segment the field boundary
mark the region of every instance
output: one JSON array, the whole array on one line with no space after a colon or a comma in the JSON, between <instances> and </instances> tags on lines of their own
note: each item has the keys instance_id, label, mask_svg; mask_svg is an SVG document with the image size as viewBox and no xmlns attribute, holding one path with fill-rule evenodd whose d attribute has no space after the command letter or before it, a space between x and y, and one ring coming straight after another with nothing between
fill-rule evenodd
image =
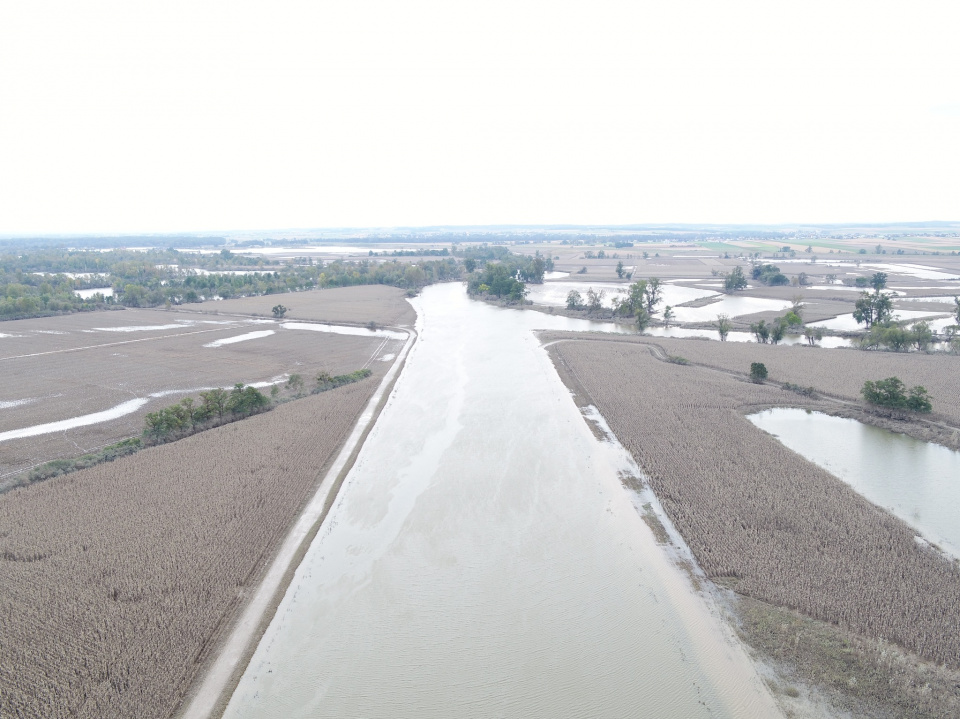
<instances>
[{"instance_id":1,"label":"field boundary","mask_svg":"<svg viewBox=\"0 0 960 719\"><path fill-rule=\"evenodd\" d=\"M306 552L322 525L377 418L384 407L417 338L417 331L404 327L391 327L408 334L408 338L393 364L362 411L346 441L315 492L292 526L276 555L269 565L259 584L235 621L227 636L192 690L187 695L175 715L181 719L205 719L221 716L275 613Z\"/></svg>"}]
</instances>

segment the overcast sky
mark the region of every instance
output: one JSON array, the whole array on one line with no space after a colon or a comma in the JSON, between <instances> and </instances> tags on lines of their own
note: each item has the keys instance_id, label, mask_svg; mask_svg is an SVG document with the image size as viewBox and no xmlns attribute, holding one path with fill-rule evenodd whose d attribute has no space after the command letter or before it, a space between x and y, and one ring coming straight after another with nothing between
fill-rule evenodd
<instances>
[{"instance_id":1,"label":"overcast sky","mask_svg":"<svg viewBox=\"0 0 960 719\"><path fill-rule=\"evenodd\" d=\"M0 4L0 232L153 232L310 227L504 223L785 222L960 220L960 2L944 2L769 2L520 2L405 1L267 2L33 0Z\"/></svg>"}]
</instances>

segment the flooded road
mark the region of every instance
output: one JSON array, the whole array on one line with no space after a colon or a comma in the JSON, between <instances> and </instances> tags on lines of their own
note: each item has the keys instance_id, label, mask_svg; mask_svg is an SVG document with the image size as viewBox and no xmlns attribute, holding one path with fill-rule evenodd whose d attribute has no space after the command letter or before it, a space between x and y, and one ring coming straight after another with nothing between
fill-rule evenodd
<instances>
[{"instance_id":1,"label":"flooded road","mask_svg":"<svg viewBox=\"0 0 960 719\"><path fill-rule=\"evenodd\" d=\"M920 532L927 539L960 558L960 452L848 419L798 409L778 408L748 416L755 425L777 437L783 444L846 482L871 502L887 509Z\"/></svg>"},{"instance_id":2,"label":"flooded road","mask_svg":"<svg viewBox=\"0 0 960 719\"><path fill-rule=\"evenodd\" d=\"M460 284L429 286L416 301L419 337L386 407L370 434L325 523L311 545L226 710L225 717L627 717L773 717L779 714L744 654L643 524L617 474L623 468L620 448L595 438L532 332L533 328L610 330L611 326L538 313L507 310L468 300Z\"/></svg>"}]
</instances>

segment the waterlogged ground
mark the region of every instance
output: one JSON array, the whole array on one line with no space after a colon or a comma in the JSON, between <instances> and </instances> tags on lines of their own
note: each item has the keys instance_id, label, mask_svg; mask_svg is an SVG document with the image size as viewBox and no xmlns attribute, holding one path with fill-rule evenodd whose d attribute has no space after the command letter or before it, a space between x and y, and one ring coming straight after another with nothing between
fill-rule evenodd
<instances>
[{"instance_id":1,"label":"waterlogged ground","mask_svg":"<svg viewBox=\"0 0 960 719\"><path fill-rule=\"evenodd\" d=\"M783 444L842 479L872 502L887 509L920 532L927 539L960 558L960 452L843 418L797 409L778 408L748 416L754 424L777 437Z\"/></svg>"},{"instance_id":2,"label":"waterlogged ground","mask_svg":"<svg viewBox=\"0 0 960 719\"><path fill-rule=\"evenodd\" d=\"M609 330L611 325L498 308L468 300L460 284L428 286L417 300L419 338L390 400L374 428L323 527L307 553L227 708L226 717L645 717L777 717L776 708L739 646L726 637L716 618L655 541L619 480L623 451L593 435L531 330L537 328Z\"/></svg>"}]
</instances>

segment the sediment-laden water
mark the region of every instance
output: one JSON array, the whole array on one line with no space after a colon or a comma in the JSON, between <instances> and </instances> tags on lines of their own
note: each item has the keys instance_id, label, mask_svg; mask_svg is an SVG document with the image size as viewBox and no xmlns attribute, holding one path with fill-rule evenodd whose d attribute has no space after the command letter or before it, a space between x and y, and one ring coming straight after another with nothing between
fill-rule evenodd
<instances>
[{"instance_id":1,"label":"sediment-laden water","mask_svg":"<svg viewBox=\"0 0 960 719\"><path fill-rule=\"evenodd\" d=\"M227 708L226 717L648 717L669 718L778 716L771 699L740 648L651 535L619 480L623 450L594 436L535 337L532 328L610 330L610 325L497 308L467 299L461 284L429 286L417 300L419 339L385 409L368 438L327 519L307 553Z\"/></svg>"}]
</instances>

